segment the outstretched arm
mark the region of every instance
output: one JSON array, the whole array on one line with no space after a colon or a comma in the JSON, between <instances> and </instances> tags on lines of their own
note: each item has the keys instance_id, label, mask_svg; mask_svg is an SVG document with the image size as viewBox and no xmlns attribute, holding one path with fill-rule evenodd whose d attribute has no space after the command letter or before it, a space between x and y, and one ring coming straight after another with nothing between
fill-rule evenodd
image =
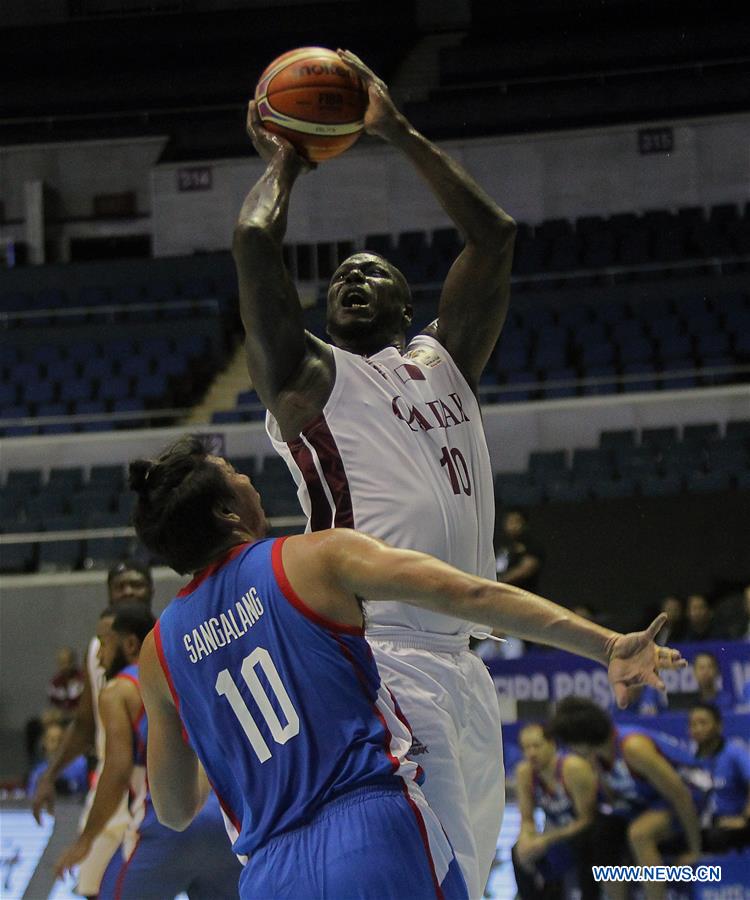
<instances>
[{"instance_id":1,"label":"outstretched arm","mask_svg":"<svg viewBox=\"0 0 750 900\"><path fill-rule=\"evenodd\" d=\"M268 164L264 173L245 199L234 231L233 255L238 275L240 310L244 328L248 370L255 389L264 404L284 425L285 413L284 393L294 392L300 379L308 383L317 372L304 372L311 354L303 323L302 309L295 286L283 262L282 249L292 188L298 176L308 165L284 139L270 133L261 124L254 102L250 102L247 130L261 156ZM311 417L306 409L302 415L303 423Z\"/></svg>"},{"instance_id":2,"label":"outstretched arm","mask_svg":"<svg viewBox=\"0 0 750 900\"><path fill-rule=\"evenodd\" d=\"M149 724L149 737L147 745L147 763L152 801L159 821L173 830L181 831L186 828L204 805L208 795L209 786L194 750L182 737L182 723L175 707L157 655L153 630L145 639L140 652L139 663L140 684Z\"/></svg>"},{"instance_id":3,"label":"outstretched arm","mask_svg":"<svg viewBox=\"0 0 750 900\"><path fill-rule=\"evenodd\" d=\"M341 528L288 538L283 546L283 563L290 581L302 598L324 614L345 624L361 624L355 595L374 601L396 600L473 621L489 623L492 627L524 639L544 644L595 660L607 666L618 704L623 708L627 703L628 687L640 683L651 684L663 690L663 683L656 673L656 669L682 667L686 664L677 651L655 646L653 638L666 619L662 613L646 631L624 635L597 625L548 600L513 586L480 578L460 571L424 553L397 549L367 535Z\"/></svg>"},{"instance_id":4,"label":"outstretched arm","mask_svg":"<svg viewBox=\"0 0 750 900\"><path fill-rule=\"evenodd\" d=\"M447 349L470 384L476 385L498 338L508 310L515 227L515 221L500 208L459 164L418 132L394 106L385 84L357 57L348 51L339 51L340 58L357 71L368 87L369 103L365 118L365 130L383 138L406 155L429 186L462 235L465 245L448 273L440 298L436 336Z\"/></svg>"}]
</instances>

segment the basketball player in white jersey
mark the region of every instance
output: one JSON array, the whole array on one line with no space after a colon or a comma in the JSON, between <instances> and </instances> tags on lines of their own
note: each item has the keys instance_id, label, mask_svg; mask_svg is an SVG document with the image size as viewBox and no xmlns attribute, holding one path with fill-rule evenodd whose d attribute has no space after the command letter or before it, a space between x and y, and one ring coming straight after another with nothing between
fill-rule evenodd
<instances>
[{"instance_id":1,"label":"basketball player in white jersey","mask_svg":"<svg viewBox=\"0 0 750 900\"><path fill-rule=\"evenodd\" d=\"M83 692L73 720L69 726L59 750L40 780L32 800L32 810L36 819L40 824L42 809L54 812L56 778L70 761L93 747L97 760L94 782L87 796L79 827L83 829L96 792L96 784L104 764L105 738L99 714L99 694L107 679L98 658L100 643L96 636L91 639L87 648ZM126 792L118 809L92 844L90 852L80 864L76 892L86 897L97 897L102 876L113 854L120 846L130 820ZM107 583L110 607L114 608L124 603L142 602L150 608L153 595L153 583L149 568L137 560L125 559L119 561L109 569Z\"/></svg>"},{"instance_id":2,"label":"basketball player in white jersey","mask_svg":"<svg viewBox=\"0 0 750 900\"><path fill-rule=\"evenodd\" d=\"M297 292L282 260L282 246L291 191L297 177L308 167L287 142L263 129L253 103L248 114L248 132L268 168L244 201L233 239L249 373L268 414L267 427L275 448L289 464L311 530L348 525L404 548L427 552L469 573L495 579L493 474L476 394L478 381L498 337L507 313L515 224L456 162L414 130L393 104L385 84L351 53L340 51L342 61L360 73L370 92L364 130L385 139L415 166L466 241L442 288L437 320L407 345L405 335L412 318L409 287L400 271L375 253L356 253L337 268L328 291L327 327L333 346L306 333ZM367 608L368 634L381 674L396 695L416 737L412 752L426 771L425 794L448 832L472 897L481 896L495 852L504 802L504 778L498 705L493 684L483 663L469 649L469 634L480 626L393 601Z\"/></svg>"}]
</instances>

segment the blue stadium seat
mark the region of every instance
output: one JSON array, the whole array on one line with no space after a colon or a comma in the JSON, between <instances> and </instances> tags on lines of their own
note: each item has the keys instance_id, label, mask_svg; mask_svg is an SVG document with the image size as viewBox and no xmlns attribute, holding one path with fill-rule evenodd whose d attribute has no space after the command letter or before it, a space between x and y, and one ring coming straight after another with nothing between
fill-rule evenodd
<instances>
[{"instance_id":1,"label":"blue stadium seat","mask_svg":"<svg viewBox=\"0 0 750 900\"><path fill-rule=\"evenodd\" d=\"M650 341L644 338L636 338L623 343L618 346L619 354L621 362L627 367L633 364L642 363L654 360L654 349Z\"/></svg>"},{"instance_id":2,"label":"blue stadium seat","mask_svg":"<svg viewBox=\"0 0 750 900\"><path fill-rule=\"evenodd\" d=\"M523 346L515 347L506 346L504 343L497 353L496 365L498 373L506 373L524 369L528 363L528 352Z\"/></svg>"},{"instance_id":3,"label":"blue stadium seat","mask_svg":"<svg viewBox=\"0 0 750 900\"><path fill-rule=\"evenodd\" d=\"M14 405L18 395L18 390L15 384L3 381L0 385L0 406L5 407Z\"/></svg>"},{"instance_id":4,"label":"blue stadium seat","mask_svg":"<svg viewBox=\"0 0 750 900\"><path fill-rule=\"evenodd\" d=\"M130 413L139 412L144 409L143 401L139 398L125 398L115 400L112 404L112 413ZM139 418L128 418L119 421L115 424L117 428L139 428L144 426L144 420Z\"/></svg>"},{"instance_id":5,"label":"blue stadium seat","mask_svg":"<svg viewBox=\"0 0 750 900\"><path fill-rule=\"evenodd\" d=\"M71 493L80 489L84 484L83 467L51 467L47 483L47 487L51 489L56 487Z\"/></svg>"},{"instance_id":6,"label":"blue stadium seat","mask_svg":"<svg viewBox=\"0 0 750 900\"><path fill-rule=\"evenodd\" d=\"M7 419L12 419L27 418L31 416L31 410L29 406L25 404L13 404L11 405L2 407L0 411L0 418Z\"/></svg>"},{"instance_id":7,"label":"blue stadium seat","mask_svg":"<svg viewBox=\"0 0 750 900\"><path fill-rule=\"evenodd\" d=\"M718 470L708 472L697 472L690 475L687 480L687 488L690 493L709 493L727 491L731 486L732 479L729 472Z\"/></svg>"},{"instance_id":8,"label":"blue stadium seat","mask_svg":"<svg viewBox=\"0 0 750 900\"><path fill-rule=\"evenodd\" d=\"M664 427L644 428L641 432L641 444L650 447L656 451L662 452L667 449L678 443L679 439L677 427L671 426Z\"/></svg>"},{"instance_id":9,"label":"blue stadium seat","mask_svg":"<svg viewBox=\"0 0 750 900\"><path fill-rule=\"evenodd\" d=\"M12 573L24 573L32 570L35 562L37 547L39 545L25 543L23 544L9 544L4 546L0 558L0 571L7 574Z\"/></svg>"},{"instance_id":10,"label":"blue stadium seat","mask_svg":"<svg viewBox=\"0 0 750 900\"><path fill-rule=\"evenodd\" d=\"M174 352L174 343L170 338L163 336L149 336L141 339L139 343L141 354L149 359L158 360Z\"/></svg>"},{"instance_id":11,"label":"blue stadium seat","mask_svg":"<svg viewBox=\"0 0 750 900\"><path fill-rule=\"evenodd\" d=\"M178 353L171 353L157 359L155 363L155 373L170 377L179 377L183 376L187 373L189 366L188 360L185 355Z\"/></svg>"},{"instance_id":12,"label":"blue stadium seat","mask_svg":"<svg viewBox=\"0 0 750 900\"><path fill-rule=\"evenodd\" d=\"M46 369L46 378L50 381L59 383L75 379L77 377L77 364L71 360L67 359L57 361L47 364Z\"/></svg>"},{"instance_id":13,"label":"blue stadium seat","mask_svg":"<svg viewBox=\"0 0 750 900\"><path fill-rule=\"evenodd\" d=\"M564 450L558 451L532 451L529 456L528 469L535 480L551 473L558 475L565 473L567 469L566 460L566 454Z\"/></svg>"},{"instance_id":14,"label":"blue stadium seat","mask_svg":"<svg viewBox=\"0 0 750 900\"><path fill-rule=\"evenodd\" d=\"M60 386L59 395L60 400L65 403L90 400L93 394L93 384L91 380L87 378L81 378L64 381Z\"/></svg>"},{"instance_id":15,"label":"blue stadium seat","mask_svg":"<svg viewBox=\"0 0 750 900\"><path fill-rule=\"evenodd\" d=\"M622 390L626 393L649 391L658 389L660 380L657 376L656 368L654 364L649 362L634 362L623 366L622 373ZM644 376L641 378L634 378L634 376Z\"/></svg>"},{"instance_id":16,"label":"blue stadium seat","mask_svg":"<svg viewBox=\"0 0 750 900\"><path fill-rule=\"evenodd\" d=\"M184 298L197 300L213 298L216 293L216 288L212 278L205 276L195 276L182 282L181 287L181 293Z\"/></svg>"},{"instance_id":17,"label":"blue stadium seat","mask_svg":"<svg viewBox=\"0 0 750 900\"><path fill-rule=\"evenodd\" d=\"M83 362L82 369L82 377L99 379L106 382L112 378L114 370L113 365L113 361L108 358L97 356L92 356L91 358Z\"/></svg>"},{"instance_id":18,"label":"blue stadium seat","mask_svg":"<svg viewBox=\"0 0 750 900\"><path fill-rule=\"evenodd\" d=\"M612 323L611 328L611 335L615 343L622 344L627 344L642 339L644 336L643 324L638 320L632 319L624 319Z\"/></svg>"},{"instance_id":19,"label":"blue stadium seat","mask_svg":"<svg viewBox=\"0 0 750 900\"><path fill-rule=\"evenodd\" d=\"M108 401L119 401L127 398L130 394L130 380L123 376L113 376L103 380L99 386L98 399Z\"/></svg>"},{"instance_id":20,"label":"blue stadium seat","mask_svg":"<svg viewBox=\"0 0 750 900\"><path fill-rule=\"evenodd\" d=\"M44 381L30 381L25 383L21 387L21 402L31 404L50 404L54 396L54 384Z\"/></svg>"},{"instance_id":21,"label":"blue stadium seat","mask_svg":"<svg viewBox=\"0 0 750 900\"><path fill-rule=\"evenodd\" d=\"M36 363L28 362L20 362L12 368L12 379L16 384L23 385L33 382L37 382L42 378L40 368Z\"/></svg>"},{"instance_id":22,"label":"blue stadium seat","mask_svg":"<svg viewBox=\"0 0 750 900\"><path fill-rule=\"evenodd\" d=\"M697 444L703 446L719 437L719 425L716 423L701 423L699 424L688 424L683 427L683 442Z\"/></svg>"},{"instance_id":23,"label":"blue stadium seat","mask_svg":"<svg viewBox=\"0 0 750 900\"><path fill-rule=\"evenodd\" d=\"M118 560L130 555L132 542L130 538L94 538L86 540L83 555L83 568L87 570L107 570Z\"/></svg>"},{"instance_id":24,"label":"blue stadium seat","mask_svg":"<svg viewBox=\"0 0 750 900\"><path fill-rule=\"evenodd\" d=\"M707 463L709 470L724 471L734 475L750 467L750 455L747 447L741 438L733 439L729 437L722 440L710 442L708 446Z\"/></svg>"},{"instance_id":25,"label":"blue stadium seat","mask_svg":"<svg viewBox=\"0 0 750 900\"><path fill-rule=\"evenodd\" d=\"M245 412L237 409L233 409L231 410L219 410L212 413L211 422L217 424L235 424L247 421Z\"/></svg>"},{"instance_id":26,"label":"blue stadium seat","mask_svg":"<svg viewBox=\"0 0 750 900\"><path fill-rule=\"evenodd\" d=\"M696 337L717 332L721 332L721 325L719 317L714 313L706 312L700 314L690 315L684 319L686 328L689 333Z\"/></svg>"},{"instance_id":27,"label":"blue stadium seat","mask_svg":"<svg viewBox=\"0 0 750 900\"><path fill-rule=\"evenodd\" d=\"M134 377L136 378L146 376L151 372L151 360L140 355L136 355L129 358L125 359L120 362L119 371L120 375L130 378Z\"/></svg>"},{"instance_id":28,"label":"blue stadium seat","mask_svg":"<svg viewBox=\"0 0 750 900\"><path fill-rule=\"evenodd\" d=\"M109 288L105 287L91 286L84 286L79 289L75 303L80 306L89 306L94 307L107 305L112 302Z\"/></svg>"},{"instance_id":29,"label":"blue stadium seat","mask_svg":"<svg viewBox=\"0 0 750 900\"><path fill-rule=\"evenodd\" d=\"M135 343L134 340L123 338L109 340L102 344L102 355L107 358L111 359L123 360L127 359L136 353Z\"/></svg>"},{"instance_id":30,"label":"blue stadium seat","mask_svg":"<svg viewBox=\"0 0 750 900\"><path fill-rule=\"evenodd\" d=\"M683 481L681 475L675 472L668 472L663 475L654 473L649 474L645 474L637 479L641 492L644 496L653 497L668 496L677 494L681 492L683 487Z\"/></svg>"},{"instance_id":31,"label":"blue stadium seat","mask_svg":"<svg viewBox=\"0 0 750 900\"><path fill-rule=\"evenodd\" d=\"M100 350L99 345L92 340L87 340L83 341L76 341L68 346L66 354L67 358L75 363L85 364L91 361L100 355Z\"/></svg>"},{"instance_id":32,"label":"blue stadium seat","mask_svg":"<svg viewBox=\"0 0 750 900\"><path fill-rule=\"evenodd\" d=\"M556 399L577 396L578 388L576 371L571 368L560 368L551 370L546 373L546 384L542 392L542 396L547 399ZM565 382L571 382L566 385Z\"/></svg>"},{"instance_id":33,"label":"blue stadium seat","mask_svg":"<svg viewBox=\"0 0 750 900\"><path fill-rule=\"evenodd\" d=\"M91 488L107 489L111 492L121 489L124 484L125 478L125 468L121 465L113 465L102 464L92 466L90 470L88 483Z\"/></svg>"},{"instance_id":34,"label":"blue stadium seat","mask_svg":"<svg viewBox=\"0 0 750 900\"><path fill-rule=\"evenodd\" d=\"M554 328L554 317L550 309L546 307L535 306L524 308L518 310L519 319L524 328L533 330L538 333L544 329L550 329Z\"/></svg>"},{"instance_id":35,"label":"blue stadium seat","mask_svg":"<svg viewBox=\"0 0 750 900\"><path fill-rule=\"evenodd\" d=\"M584 369L583 374L582 392L585 396L604 395L610 395L618 392L618 380L614 365L599 365L589 366ZM596 383L587 383L586 379L597 379Z\"/></svg>"},{"instance_id":36,"label":"blue stadium seat","mask_svg":"<svg viewBox=\"0 0 750 900\"><path fill-rule=\"evenodd\" d=\"M372 234L365 237L365 249L388 258L393 254L395 247L392 234Z\"/></svg>"},{"instance_id":37,"label":"blue stadium seat","mask_svg":"<svg viewBox=\"0 0 750 900\"><path fill-rule=\"evenodd\" d=\"M627 318L628 312L628 304L624 301L611 301L603 300L591 308L595 321L607 324L611 324Z\"/></svg>"},{"instance_id":38,"label":"blue stadium seat","mask_svg":"<svg viewBox=\"0 0 750 900\"><path fill-rule=\"evenodd\" d=\"M673 315L666 315L646 322L646 327L651 337L656 339L662 342L676 336L681 334L681 324L679 319Z\"/></svg>"},{"instance_id":39,"label":"blue stadium seat","mask_svg":"<svg viewBox=\"0 0 750 900\"><path fill-rule=\"evenodd\" d=\"M53 542L43 542L39 544L37 571L44 573L74 571L80 566L83 548L83 541L55 541Z\"/></svg>"},{"instance_id":40,"label":"blue stadium seat","mask_svg":"<svg viewBox=\"0 0 750 900\"><path fill-rule=\"evenodd\" d=\"M545 491L548 501L553 502L579 502L588 498L589 488L587 483L573 479L565 478L558 478L547 482L545 486Z\"/></svg>"},{"instance_id":41,"label":"blue stadium seat","mask_svg":"<svg viewBox=\"0 0 750 900\"><path fill-rule=\"evenodd\" d=\"M690 338L687 334L675 334L668 337L664 337L657 341L657 355L664 361L668 361L688 357L692 351L692 342Z\"/></svg>"},{"instance_id":42,"label":"blue stadium seat","mask_svg":"<svg viewBox=\"0 0 750 900\"><path fill-rule=\"evenodd\" d=\"M618 479L602 480L591 481L590 488L593 495L598 499L618 499L630 497L634 495L636 491L637 483L635 477L622 477Z\"/></svg>"},{"instance_id":43,"label":"blue stadium seat","mask_svg":"<svg viewBox=\"0 0 750 900\"><path fill-rule=\"evenodd\" d=\"M13 469L9 471L6 479L5 488L10 488L24 495L28 496L38 492L41 488L42 484L42 469Z\"/></svg>"},{"instance_id":44,"label":"blue stadium seat","mask_svg":"<svg viewBox=\"0 0 750 900\"><path fill-rule=\"evenodd\" d=\"M256 461L254 456L247 456L237 457L233 456L231 457L227 457L228 462L235 468L237 472L247 475L251 478L254 478L256 471Z\"/></svg>"},{"instance_id":45,"label":"blue stadium seat","mask_svg":"<svg viewBox=\"0 0 750 900\"><path fill-rule=\"evenodd\" d=\"M704 385L718 385L730 383L737 380L734 370L736 366L735 360L729 355L711 356L702 357L699 359L702 370L701 378Z\"/></svg>"},{"instance_id":46,"label":"blue stadium seat","mask_svg":"<svg viewBox=\"0 0 750 900\"><path fill-rule=\"evenodd\" d=\"M609 343L594 343L581 346L580 356L581 362L585 370L589 370L594 367L610 366L614 363L615 357L615 353L613 345Z\"/></svg>"},{"instance_id":47,"label":"blue stadium seat","mask_svg":"<svg viewBox=\"0 0 750 900\"><path fill-rule=\"evenodd\" d=\"M654 473L657 471L657 459L652 449L648 447L639 446L625 447L614 449L615 468L621 477L632 476Z\"/></svg>"},{"instance_id":48,"label":"blue stadium seat","mask_svg":"<svg viewBox=\"0 0 750 900\"><path fill-rule=\"evenodd\" d=\"M532 363L537 367L541 369L548 370L562 369L566 367L567 355L564 345L558 345L552 344L538 347L532 354Z\"/></svg>"},{"instance_id":49,"label":"blue stadium seat","mask_svg":"<svg viewBox=\"0 0 750 900\"><path fill-rule=\"evenodd\" d=\"M41 345L32 349L27 354L27 360L39 366L47 366L52 363L59 362L62 358L62 353L60 348L55 345Z\"/></svg>"},{"instance_id":50,"label":"blue stadium seat","mask_svg":"<svg viewBox=\"0 0 750 900\"><path fill-rule=\"evenodd\" d=\"M581 347L592 346L607 343L608 339L606 334L604 324L597 322L583 325L573 330L572 339L574 346Z\"/></svg>"},{"instance_id":51,"label":"blue stadium seat","mask_svg":"<svg viewBox=\"0 0 750 900\"><path fill-rule=\"evenodd\" d=\"M727 355L730 351L730 343L729 336L723 332L718 332L714 333L700 334L696 336L696 349L698 354L702 357L713 357Z\"/></svg>"},{"instance_id":52,"label":"blue stadium seat","mask_svg":"<svg viewBox=\"0 0 750 900\"><path fill-rule=\"evenodd\" d=\"M706 313L708 308L704 295L696 294L681 297L675 300L674 305L675 311L684 318L695 316L699 316Z\"/></svg>"},{"instance_id":53,"label":"blue stadium seat","mask_svg":"<svg viewBox=\"0 0 750 900\"><path fill-rule=\"evenodd\" d=\"M134 392L136 396L142 398L146 403L163 402L168 402L168 385L166 376L159 374L142 376L136 379Z\"/></svg>"},{"instance_id":54,"label":"blue stadium seat","mask_svg":"<svg viewBox=\"0 0 750 900\"><path fill-rule=\"evenodd\" d=\"M729 438L736 438L741 440L750 441L750 419L735 419L727 421L726 427L726 436Z\"/></svg>"}]
</instances>

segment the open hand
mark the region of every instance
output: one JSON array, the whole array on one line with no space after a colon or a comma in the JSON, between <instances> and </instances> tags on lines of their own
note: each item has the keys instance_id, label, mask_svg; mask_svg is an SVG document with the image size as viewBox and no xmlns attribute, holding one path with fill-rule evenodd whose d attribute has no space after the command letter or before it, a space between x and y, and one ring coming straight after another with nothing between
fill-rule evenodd
<instances>
[{"instance_id":1,"label":"open hand","mask_svg":"<svg viewBox=\"0 0 750 900\"><path fill-rule=\"evenodd\" d=\"M627 706L629 689L634 686L645 684L664 692L665 686L658 674L658 670L683 668L688 665L678 650L657 646L654 642L654 638L667 620L667 614L661 613L645 631L634 632L616 637L608 649L608 677L613 688L618 706L623 709Z\"/></svg>"},{"instance_id":2,"label":"open hand","mask_svg":"<svg viewBox=\"0 0 750 900\"><path fill-rule=\"evenodd\" d=\"M391 136L396 128L404 123L405 119L397 109L391 97L385 82L374 73L360 58L350 51L338 49L337 53L340 59L360 76L368 91L368 104L364 118L364 128L366 132L387 139Z\"/></svg>"},{"instance_id":3,"label":"open hand","mask_svg":"<svg viewBox=\"0 0 750 900\"><path fill-rule=\"evenodd\" d=\"M90 852L92 841L83 835L80 835L76 841L62 853L55 864L55 873L58 878L61 878L75 866L82 862Z\"/></svg>"},{"instance_id":4,"label":"open hand","mask_svg":"<svg viewBox=\"0 0 750 900\"><path fill-rule=\"evenodd\" d=\"M317 167L315 163L310 162L300 155L286 138L272 132L265 128L258 112L256 101L252 99L249 103L246 124L246 130L256 150L264 161L269 162L277 153L281 153L298 162L303 170L311 170Z\"/></svg>"},{"instance_id":5,"label":"open hand","mask_svg":"<svg viewBox=\"0 0 750 900\"><path fill-rule=\"evenodd\" d=\"M55 783L43 774L39 780L33 796L31 806L33 815L38 825L42 825L42 813L45 809L49 814L54 815L54 811L56 796Z\"/></svg>"}]
</instances>

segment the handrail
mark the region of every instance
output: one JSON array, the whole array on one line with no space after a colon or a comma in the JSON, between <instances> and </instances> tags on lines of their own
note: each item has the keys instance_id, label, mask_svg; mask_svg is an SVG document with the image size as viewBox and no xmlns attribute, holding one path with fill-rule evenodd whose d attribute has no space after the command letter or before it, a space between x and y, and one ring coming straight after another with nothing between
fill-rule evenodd
<instances>
[{"instance_id":1,"label":"handrail","mask_svg":"<svg viewBox=\"0 0 750 900\"><path fill-rule=\"evenodd\" d=\"M14 310L0 312L0 322L5 322L54 316L62 318L79 315L112 315L123 312L160 311L171 310L204 308L214 313L220 313L220 306L217 298L207 298L192 300L182 300L150 303L144 302L102 305L98 304L70 307L50 307L37 310L20 311Z\"/></svg>"},{"instance_id":2,"label":"handrail","mask_svg":"<svg viewBox=\"0 0 750 900\"><path fill-rule=\"evenodd\" d=\"M51 543L59 541L89 540L105 538L136 537L136 532L132 526L113 526L104 528L86 528L38 532L19 532L4 534L0 534L0 546L37 543ZM294 527L306 524L307 520L303 515L298 516L288 516L270 517L268 521L270 526L280 528Z\"/></svg>"}]
</instances>

